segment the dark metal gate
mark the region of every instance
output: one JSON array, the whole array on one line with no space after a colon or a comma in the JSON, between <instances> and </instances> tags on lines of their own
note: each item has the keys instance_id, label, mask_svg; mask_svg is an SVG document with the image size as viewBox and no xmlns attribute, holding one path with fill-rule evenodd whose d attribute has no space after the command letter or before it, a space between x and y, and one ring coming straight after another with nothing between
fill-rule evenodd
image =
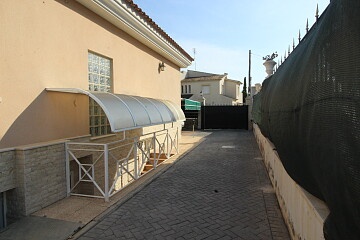
<instances>
[{"instance_id":1,"label":"dark metal gate","mask_svg":"<svg viewBox=\"0 0 360 240\"><path fill-rule=\"evenodd\" d=\"M248 129L248 105L242 106L201 106L201 123L202 129Z\"/></svg>"}]
</instances>

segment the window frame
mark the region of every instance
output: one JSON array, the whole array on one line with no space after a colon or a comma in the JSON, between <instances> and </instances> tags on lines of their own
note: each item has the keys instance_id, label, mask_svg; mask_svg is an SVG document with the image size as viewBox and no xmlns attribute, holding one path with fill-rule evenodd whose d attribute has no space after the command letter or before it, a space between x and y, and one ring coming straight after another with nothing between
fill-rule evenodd
<instances>
[{"instance_id":1,"label":"window frame","mask_svg":"<svg viewBox=\"0 0 360 240\"><path fill-rule=\"evenodd\" d=\"M88 85L90 91L109 92L113 92L113 60L110 58L105 56L89 50L88 53ZM96 103L93 99L89 98L89 131L92 136L101 136L111 134L111 128L108 120L106 115L99 104Z\"/></svg>"}]
</instances>

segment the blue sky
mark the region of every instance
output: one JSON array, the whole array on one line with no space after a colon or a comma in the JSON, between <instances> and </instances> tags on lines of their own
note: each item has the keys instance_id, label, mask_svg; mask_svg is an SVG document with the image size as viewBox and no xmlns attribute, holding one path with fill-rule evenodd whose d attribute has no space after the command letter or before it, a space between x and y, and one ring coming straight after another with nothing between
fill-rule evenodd
<instances>
[{"instance_id":1,"label":"blue sky","mask_svg":"<svg viewBox=\"0 0 360 240\"><path fill-rule=\"evenodd\" d=\"M132 0L156 22L161 28L192 56L194 47L196 51L195 60L197 71L216 73L229 73L229 78L242 81L248 74L249 49L252 51L251 59L252 63L251 69L252 83L262 83L266 75L262 57L277 51L279 56L275 61L283 57L289 46L292 48L293 38L298 43L299 28L302 37L305 33L306 21L309 20L309 28L315 21L316 6L318 3L320 15L325 9L331 0L245 0L224 0L220 1L198 0ZM195 62L187 68L195 71Z\"/></svg>"}]
</instances>

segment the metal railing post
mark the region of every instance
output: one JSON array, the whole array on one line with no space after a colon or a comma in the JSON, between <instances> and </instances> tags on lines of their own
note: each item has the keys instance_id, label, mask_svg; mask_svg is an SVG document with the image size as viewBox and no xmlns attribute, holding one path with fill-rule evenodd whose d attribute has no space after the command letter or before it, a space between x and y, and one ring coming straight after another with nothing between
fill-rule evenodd
<instances>
[{"instance_id":1,"label":"metal railing post","mask_svg":"<svg viewBox=\"0 0 360 240\"><path fill-rule=\"evenodd\" d=\"M104 188L105 196L105 201L108 202L109 202L109 178L108 159L108 146L106 143L104 146L104 161L105 177L105 190Z\"/></svg>"},{"instance_id":2,"label":"metal railing post","mask_svg":"<svg viewBox=\"0 0 360 240\"><path fill-rule=\"evenodd\" d=\"M134 153L134 168L135 172L134 170L135 175L134 176L136 180L137 178L138 180L139 176L140 169L138 169L138 155L137 157L138 153L138 139L134 139L134 151L133 149Z\"/></svg>"},{"instance_id":3,"label":"metal railing post","mask_svg":"<svg viewBox=\"0 0 360 240\"><path fill-rule=\"evenodd\" d=\"M68 144L66 142L65 145L65 149L66 157L65 159L66 163L65 161L66 173L66 185L67 197L71 196L70 195L71 188L70 183L71 185L70 180L70 168L68 148Z\"/></svg>"},{"instance_id":4,"label":"metal railing post","mask_svg":"<svg viewBox=\"0 0 360 240\"><path fill-rule=\"evenodd\" d=\"M154 147L154 151L153 156L154 154L153 159L153 167L155 170L157 162L156 157L156 133L153 133L153 141L154 145L153 149Z\"/></svg>"},{"instance_id":5,"label":"metal railing post","mask_svg":"<svg viewBox=\"0 0 360 240\"><path fill-rule=\"evenodd\" d=\"M179 132L181 132L180 128L178 127L177 126L176 137L175 135L176 141L176 147L177 145L176 150L177 155L179 152L179 136L180 136Z\"/></svg>"},{"instance_id":6,"label":"metal railing post","mask_svg":"<svg viewBox=\"0 0 360 240\"><path fill-rule=\"evenodd\" d=\"M167 147L166 154L168 159L170 157L169 142L169 129L167 129L166 139L167 143L166 141L167 146L166 149Z\"/></svg>"}]
</instances>

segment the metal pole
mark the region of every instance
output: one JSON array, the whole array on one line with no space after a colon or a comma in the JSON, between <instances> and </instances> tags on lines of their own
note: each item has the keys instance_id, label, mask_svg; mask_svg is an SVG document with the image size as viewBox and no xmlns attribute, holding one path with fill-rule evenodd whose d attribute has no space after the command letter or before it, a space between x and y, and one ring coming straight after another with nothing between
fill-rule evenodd
<instances>
[{"instance_id":1,"label":"metal pole","mask_svg":"<svg viewBox=\"0 0 360 240\"><path fill-rule=\"evenodd\" d=\"M137 148L138 144L138 140L140 139L135 140L134 138L134 159L135 179L138 179L139 177L138 161L138 156L137 158L138 153Z\"/></svg>"},{"instance_id":2,"label":"metal pole","mask_svg":"<svg viewBox=\"0 0 360 240\"><path fill-rule=\"evenodd\" d=\"M204 99L203 113L203 124L204 122L203 126L204 125L203 127L204 131L206 127L204 126L206 125L205 122L206 119L204 118L206 118L205 115L206 114L205 109L206 108L205 104L205 100Z\"/></svg>"},{"instance_id":3,"label":"metal pole","mask_svg":"<svg viewBox=\"0 0 360 240\"><path fill-rule=\"evenodd\" d=\"M179 131L181 134L181 130L178 126L177 129L176 143L177 147L176 152L178 155L179 151Z\"/></svg>"},{"instance_id":4,"label":"metal pole","mask_svg":"<svg viewBox=\"0 0 360 240\"><path fill-rule=\"evenodd\" d=\"M154 146L153 149L154 147L153 158L153 167L155 170L156 166L156 162L157 164L156 157L156 133L153 133L153 142Z\"/></svg>"},{"instance_id":5,"label":"metal pole","mask_svg":"<svg viewBox=\"0 0 360 240\"><path fill-rule=\"evenodd\" d=\"M105 201L108 202L109 202L109 178L108 174L109 176L108 165L108 146L106 143L104 146L104 161L105 177Z\"/></svg>"},{"instance_id":6,"label":"metal pole","mask_svg":"<svg viewBox=\"0 0 360 240\"><path fill-rule=\"evenodd\" d=\"M251 98L251 50L249 50L249 65L248 78L249 84L248 91Z\"/></svg>"},{"instance_id":7,"label":"metal pole","mask_svg":"<svg viewBox=\"0 0 360 240\"><path fill-rule=\"evenodd\" d=\"M170 155L169 148L169 129L167 129L166 140L166 146L167 144L166 149L167 147L166 153L168 159Z\"/></svg>"},{"instance_id":8,"label":"metal pole","mask_svg":"<svg viewBox=\"0 0 360 240\"><path fill-rule=\"evenodd\" d=\"M71 196L70 195L71 188L70 183L71 185L70 180L70 167L69 158L68 149L68 145L69 144L65 143L65 149L66 157L65 159L66 163L65 161L66 173L66 181L67 197Z\"/></svg>"}]
</instances>

